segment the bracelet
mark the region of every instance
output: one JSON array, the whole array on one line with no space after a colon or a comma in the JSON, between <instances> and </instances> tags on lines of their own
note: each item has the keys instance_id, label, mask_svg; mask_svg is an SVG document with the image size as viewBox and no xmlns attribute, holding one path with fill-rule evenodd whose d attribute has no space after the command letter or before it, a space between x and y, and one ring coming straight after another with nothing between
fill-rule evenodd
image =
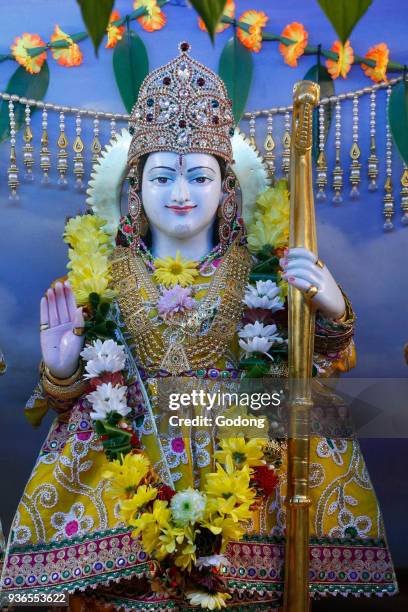
<instances>
[{"instance_id":1,"label":"bracelet","mask_svg":"<svg viewBox=\"0 0 408 612\"><path fill-rule=\"evenodd\" d=\"M77 368L72 375L67 378L59 378L53 375L48 368L43 362L42 367L42 372L50 382L58 386L63 386L61 387L69 386L80 378L82 377L83 369L83 365L81 361Z\"/></svg>"},{"instance_id":2,"label":"bracelet","mask_svg":"<svg viewBox=\"0 0 408 612\"><path fill-rule=\"evenodd\" d=\"M344 298L346 307L343 316L337 320L330 320L320 316L316 318L315 344L314 348L315 352L321 354L336 353L342 351L348 346L354 335L354 325L356 318L351 305L350 301L340 286Z\"/></svg>"},{"instance_id":3,"label":"bracelet","mask_svg":"<svg viewBox=\"0 0 408 612\"><path fill-rule=\"evenodd\" d=\"M86 380L82 380L80 379L70 385L62 386L52 383L46 376L42 376L42 382L43 388L46 393L52 397L59 400L69 400L76 399L86 391L88 384Z\"/></svg>"}]
</instances>

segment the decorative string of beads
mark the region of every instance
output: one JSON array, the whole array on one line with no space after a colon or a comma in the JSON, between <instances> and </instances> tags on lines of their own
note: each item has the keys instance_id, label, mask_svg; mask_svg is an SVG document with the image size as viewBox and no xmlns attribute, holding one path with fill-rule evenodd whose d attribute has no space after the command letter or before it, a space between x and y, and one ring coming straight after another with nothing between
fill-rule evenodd
<instances>
[{"instance_id":1,"label":"decorative string of beads","mask_svg":"<svg viewBox=\"0 0 408 612\"><path fill-rule=\"evenodd\" d=\"M93 121L93 136L94 134L93 141L91 146L92 158L92 163L93 165L97 163L102 147L99 138L99 118L95 117Z\"/></svg>"},{"instance_id":2,"label":"decorative string of beads","mask_svg":"<svg viewBox=\"0 0 408 612\"><path fill-rule=\"evenodd\" d=\"M361 178L361 165L359 161L361 153L358 142L359 128L359 100L357 96L353 100L353 109L352 126L353 134L352 138L353 142L350 152L351 161L350 170L350 177L349 177L352 188L350 192L350 199L358 199L360 194L358 189Z\"/></svg>"},{"instance_id":3,"label":"decorative string of beads","mask_svg":"<svg viewBox=\"0 0 408 612\"><path fill-rule=\"evenodd\" d=\"M283 175L287 180L289 176L290 162L291 135L291 117L289 112L286 112L284 116L284 132L282 138L282 154L281 167Z\"/></svg>"},{"instance_id":4,"label":"decorative string of beads","mask_svg":"<svg viewBox=\"0 0 408 612\"><path fill-rule=\"evenodd\" d=\"M319 128L318 132L319 144L319 153L317 161L317 169L316 182L318 189L316 196L317 201L326 201L326 188L328 180L328 176L327 172L328 168L325 153L325 108L321 103L318 108L318 124Z\"/></svg>"},{"instance_id":5,"label":"decorative string of beads","mask_svg":"<svg viewBox=\"0 0 408 612\"><path fill-rule=\"evenodd\" d=\"M51 155L48 147L49 143L48 134L48 117L47 110L44 108L42 115L42 134L41 139L40 162L40 166L43 172L42 181L41 179L42 184L46 185L50 183L49 171L51 167Z\"/></svg>"},{"instance_id":6,"label":"decorative string of beads","mask_svg":"<svg viewBox=\"0 0 408 612\"><path fill-rule=\"evenodd\" d=\"M256 128L255 124L256 120L255 118L255 114L252 114L249 121L249 139L251 144L255 147L256 147L256 135L255 137L256 132Z\"/></svg>"},{"instance_id":7,"label":"decorative string of beads","mask_svg":"<svg viewBox=\"0 0 408 612\"><path fill-rule=\"evenodd\" d=\"M332 173L332 183L334 194L332 201L336 204L342 203L343 199L341 194L343 186L343 171L341 167L340 153L341 147L341 106L340 101L337 101L335 105L335 166Z\"/></svg>"},{"instance_id":8,"label":"decorative string of beads","mask_svg":"<svg viewBox=\"0 0 408 612\"><path fill-rule=\"evenodd\" d=\"M83 189L84 163L84 158L83 153L84 145L81 136L82 127L81 126L81 117L79 112L76 118L76 137L73 144L74 156L74 166L73 170L75 177L75 185L78 190Z\"/></svg>"},{"instance_id":9,"label":"decorative string of beads","mask_svg":"<svg viewBox=\"0 0 408 612\"><path fill-rule=\"evenodd\" d=\"M67 148L69 143L65 132L65 119L64 112L60 112L59 123L60 134L57 143L59 149L58 154L57 168L59 175L58 183L61 188L65 188L68 182L66 176L68 169L68 155Z\"/></svg>"},{"instance_id":10,"label":"decorative string of beads","mask_svg":"<svg viewBox=\"0 0 408 612\"><path fill-rule=\"evenodd\" d=\"M401 206L402 216L401 221L402 225L407 226L408 224L408 167L405 162L403 165L403 170L400 181L402 189L400 193L401 197Z\"/></svg>"},{"instance_id":11,"label":"decorative string of beads","mask_svg":"<svg viewBox=\"0 0 408 612\"><path fill-rule=\"evenodd\" d=\"M383 200L383 212L385 219L383 227L385 231L389 231L393 229L394 226L392 220L394 213L394 201L392 179L392 141L390 128L388 120L388 110L390 97L392 89L388 86L386 97L386 176L386 180L384 186L385 194Z\"/></svg>"},{"instance_id":12,"label":"decorative string of beads","mask_svg":"<svg viewBox=\"0 0 408 612\"><path fill-rule=\"evenodd\" d=\"M377 83L354 91L348 92L334 96L324 98L319 102L324 105L329 104L335 104L337 100L353 99L356 96L360 97L385 88L389 85L392 86L401 81L403 77L399 76L389 80L387 83ZM64 109L65 114L70 113L76 114L79 110L74 108L32 99L28 100L27 98L13 95L14 101L25 105L27 103L32 107L36 107L42 109L46 107L49 111L60 112ZM90 109L81 109L81 115L93 118L97 117L101 120L110 120L114 117L118 121L128 122L130 116L126 114L118 114ZM243 119L249 119L253 114L257 117L264 116L271 114L284 114L293 110L292 105L275 107L244 113ZM0 98L7 101L11 99L12 94L4 92L0 92Z\"/></svg>"},{"instance_id":13,"label":"decorative string of beads","mask_svg":"<svg viewBox=\"0 0 408 612\"><path fill-rule=\"evenodd\" d=\"M26 104L25 111L25 128L24 132L23 139L25 143L23 147L23 161L25 168L24 180L28 181L32 181L34 179L32 170L34 163L33 147L32 142L33 136L31 128L31 113L30 106Z\"/></svg>"},{"instance_id":14,"label":"decorative string of beads","mask_svg":"<svg viewBox=\"0 0 408 612\"><path fill-rule=\"evenodd\" d=\"M372 192L378 189L377 179L379 172L379 161L376 152L376 91L372 91L370 95L370 155L368 159L368 175L369 179L368 190Z\"/></svg>"},{"instance_id":15,"label":"decorative string of beads","mask_svg":"<svg viewBox=\"0 0 408 612\"><path fill-rule=\"evenodd\" d=\"M266 138L264 144L265 153L264 157L268 168L268 176L273 184L275 177L275 156L274 152L275 148L275 142L273 138L273 117L271 113L267 118L267 133ZM254 120L254 126L255 124L255 118Z\"/></svg>"},{"instance_id":16,"label":"decorative string of beads","mask_svg":"<svg viewBox=\"0 0 408 612\"><path fill-rule=\"evenodd\" d=\"M116 127L116 121L114 116L111 120L110 125L110 131L111 139L115 140L117 138Z\"/></svg>"},{"instance_id":17,"label":"decorative string of beads","mask_svg":"<svg viewBox=\"0 0 408 612\"><path fill-rule=\"evenodd\" d=\"M18 169L16 161L16 127L14 109L14 104L11 98L8 105L9 113L10 141L10 155L9 159L10 163L8 170L8 183L10 190L10 196L9 196L11 200L17 200L18 198L17 189L19 184L18 175Z\"/></svg>"}]
</instances>

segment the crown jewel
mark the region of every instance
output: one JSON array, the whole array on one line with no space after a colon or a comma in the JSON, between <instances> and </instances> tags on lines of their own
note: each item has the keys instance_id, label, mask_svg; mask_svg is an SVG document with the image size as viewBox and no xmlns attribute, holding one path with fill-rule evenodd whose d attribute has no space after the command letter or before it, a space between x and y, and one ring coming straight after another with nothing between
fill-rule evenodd
<instances>
[{"instance_id":1,"label":"crown jewel","mask_svg":"<svg viewBox=\"0 0 408 612\"><path fill-rule=\"evenodd\" d=\"M129 129L132 135L132 140L128 156L128 165L133 165L142 155L157 151L174 151L178 153L203 152L222 157L228 162L232 161L231 139L234 123L231 106L225 85L217 74L189 56L190 46L186 41L179 45L180 55L168 63L150 73L142 83L137 101L132 110L130 120Z\"/></svg>"}]
</instances>

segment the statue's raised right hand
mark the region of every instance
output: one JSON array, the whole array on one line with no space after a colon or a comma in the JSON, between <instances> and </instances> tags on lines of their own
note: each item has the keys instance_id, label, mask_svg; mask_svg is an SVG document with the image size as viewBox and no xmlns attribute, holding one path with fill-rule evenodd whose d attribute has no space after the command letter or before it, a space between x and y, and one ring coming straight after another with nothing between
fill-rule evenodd
<instances>
[{"instance_id":1,"label":"statue's raised right hand","mask_svg":"<svg viewBox=\"0 0 408 612\"><path fill-rule=\"evenodd\" d=\"M73 328L84 328L84 320L81 307L78 308L71 288L67 280L63 283L57 282L54 288L48 289L45 295L41 300L40 311L41 330L40 335L41 346L44 363L56 378L67 378L77 369L80 355L84 342L84 336L79 336L73 333Z\"/></svg>"}]
</instances>

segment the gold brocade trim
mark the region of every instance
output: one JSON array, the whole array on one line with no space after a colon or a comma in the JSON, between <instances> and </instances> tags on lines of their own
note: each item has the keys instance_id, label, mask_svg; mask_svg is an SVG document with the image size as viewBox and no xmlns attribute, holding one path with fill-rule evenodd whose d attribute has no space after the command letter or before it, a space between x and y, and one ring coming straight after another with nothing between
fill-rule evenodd
<instances>
[{"instance_id":1,"label":"gold brocade trim","mask_svg":"<svg viewBox=\"0 0 408 612\"><path fill-rule=\"evenodd\" d=\"M150 302L157 303L159 291L150 276L140 255L133 256L127 247L117 247L111 258L112 285L115 291L124 322L135 344L135 351L144 368L163 369L175 375L197 368L211 367L224 355L232 340L238 323L242 316L244 291L248 282L251 265L250 255L246 247L238 244L239 238L231 246L214 274L208 292L194 311L159 326L152 321L141 294L145 294Z\"/></svg>"}]
</instances>

